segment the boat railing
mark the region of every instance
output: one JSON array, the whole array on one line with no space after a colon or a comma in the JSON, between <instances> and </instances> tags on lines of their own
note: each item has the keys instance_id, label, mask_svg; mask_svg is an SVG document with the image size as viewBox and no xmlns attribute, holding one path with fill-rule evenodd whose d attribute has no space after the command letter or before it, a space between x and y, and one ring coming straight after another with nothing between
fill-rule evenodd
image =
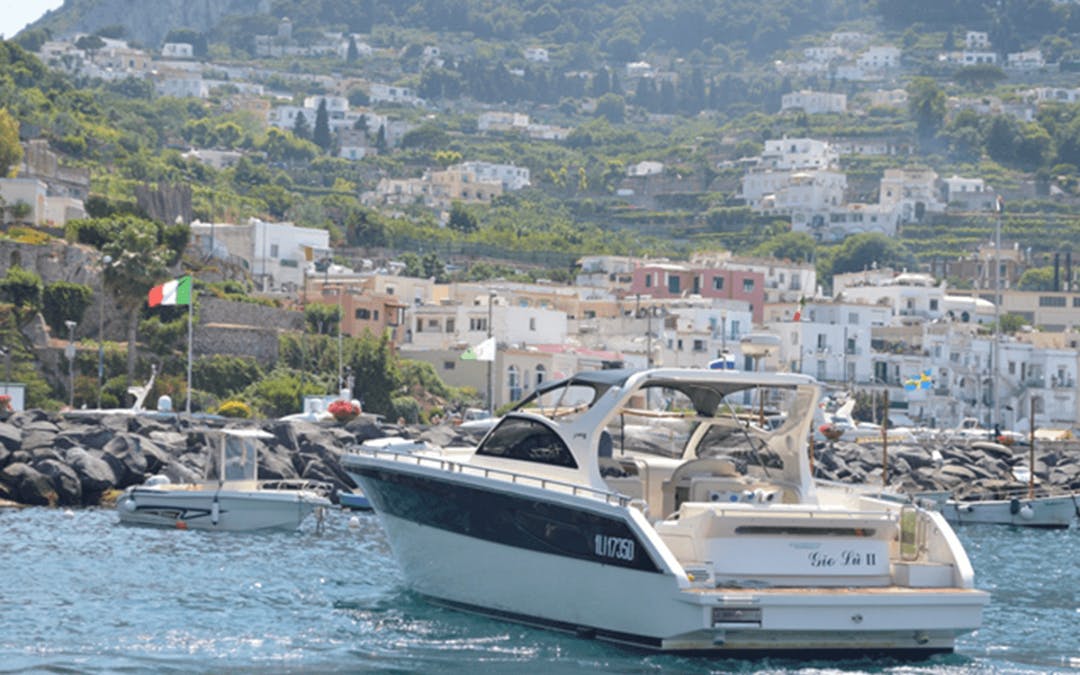
<instances>
[{"instance_id":1,"label":"boat railing","mask_svg":"<svg viewBox=\"0 0 1080 675\"><path fill-rule=\"evenodd\" d=\"M1027 484L1019 484L994 487L985 487L973 486L962 492L958 491L953 493L953 498L960 501L976 501L1014 499L1023 500L1034 498L1076 497L1077 493L1062 487L1037 484L1032 491Z\"/></svg>"},{"instance_id":2,"label":"boat railing","mask_svg":"<svg viewBox=\"0 0 1080 675\"><path fill-rule=\"evenodd\" d=\"M496 468L477 466L458 461L418 454L366 447L357 447L350 450L353 454L364 454L376 458L439 468L441 470L486 478L496 478L518 485L534 485L544 489L565 492L575 496L586 496L622 507L627 506L636 501L632 497L618 493L550 478L545 478Z\"/></svg>"}]
</instances>

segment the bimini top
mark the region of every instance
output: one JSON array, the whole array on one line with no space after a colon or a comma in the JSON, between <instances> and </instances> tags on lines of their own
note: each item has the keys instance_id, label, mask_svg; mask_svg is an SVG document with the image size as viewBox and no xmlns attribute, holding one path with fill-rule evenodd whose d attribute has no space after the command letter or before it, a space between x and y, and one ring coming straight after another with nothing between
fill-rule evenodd
<instances>
[{"instance_id":1,"label":"bimini top","mask_svg":"<svg viewBox=\"0 0 1080 675\"><path fill-rule=\"evenodd\" d=\"M545 382L537 386L533 392L514 407L515 411L526 408L545 395L561 389L582 388L592 390L592 402L598 401L611 389L621 389L629 385L636 389L661 388L680 392L692 402L696 414L703 417L711 417L716 414L722 400L733 393L758 387L794 388L803 385L812 385L816 382L812 377L798 374L769 373L691 369L612 369L610 370L585 371L560 380Z\"/></svg>"}]
</instances>

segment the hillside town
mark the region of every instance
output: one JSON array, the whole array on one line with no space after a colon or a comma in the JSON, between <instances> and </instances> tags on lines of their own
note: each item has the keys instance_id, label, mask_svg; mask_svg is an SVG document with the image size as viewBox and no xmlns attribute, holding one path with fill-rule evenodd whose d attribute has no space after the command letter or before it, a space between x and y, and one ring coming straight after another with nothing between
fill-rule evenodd
<instances>
[{"instance_id":1,"label":"hillside town","mask_svg":"<svg viewBox=\"0 0 1080 675\"><path fill-rule=\"evenodd\" d=\"M821 282L812 259L796 261L703 250L686 259L590 254L574 260L572 282L448 281L402 275L404 266L388 249L334 249L328 231L266 217L207 223L191 216L190 195L164 213L190 224L192 249L200 259L242 266L260 294L300 309L312 302L339 306L345 336L387 332L402 356L430 363L447 385L476 388L491 410L520 399L542 382L591 368L657 366L753 369L810 374L838 391L889 391L891 423L949 428L971 419L1012 428L1071 429L1080 420L1080 405L1074 387L1080 360L1076 327L1080 300L1069 252L1054 255L1053 290L1019 290L1021 275L1048 262L1021 241L984 241L964 256L936 259L916 270L874 265ZM878 233L891 237L935 214L969 214L1000 225L1002 203L1035 188L1012 184L1005 195L978 175L946 175L909 161L915 145L908 137L840 136L767 138L758 154L716 161L720 174L735 177L733 199L760 216L779 218L820 242L839 242L858 233ZM440 115L439 107L394 82L304 73L303 79L325 92L298 100L269 86L302 76L267 66L215 63L186 42L164 42L156 51L98 35L76 34L42 42L36 51L46 65L75 78L149 83L157 96L201 100L223 96L226 108L253 114L267 130L324 129L332 135L335 156L353 163L394 152L418 123L409 108ZM774 64L778 76L830 77L849 84L849 94L804 89L783 94L779 112L804 115L863 114L908 107L909 93L896 83L909 74L902 49L866 32L836 30L818 45L803 48ZM536 182L528 167L455 156L416 175L383 175L355 192L360 204L377 209L426 208L445 226L455 205L486 205ZM85 218L91 172L71 165L31 130L24 130L23 160L14 177L0 178L5 221L61 230L68 221ZM947 110L1031 120L1045 102L1075 101L1080 89L1063 88L1039 48L1002 54L986 32L968 30L936 58L945 65L994 65L1028 83L1006 102L993 96L950 97ZM327 32L299 43L286 16L272 35L255 35L256 56L393 61L403 55L368 44L369 35ZM686 187L659 156L627 165L612 192L632 204L647 204ZM563 143L574 129L535 121L525 109L476 108L475 133ZM266 161L264 152L200 140L197 132L186 139L183 158L223 171L248 157ZM876 184L853 189L843 166L847 157L896 158ZM678 80L676 74L647 61L633 61L619 74L625 87ZM422 68L437 68L461 46L428 44L418 56ZM493 337L498 347L491 365L460 360L463 352ZM776 335L779 344L762 359L743 352L748 336ZM550 55L542 46L523 46L526 63L546 64ZM199 347L206 355L231 342L203 340ZM1005 334L995 329L1007 315L1018 325ZM446 268L463 268L475 260L447 258Z\"/></svg>"}]
</instances>

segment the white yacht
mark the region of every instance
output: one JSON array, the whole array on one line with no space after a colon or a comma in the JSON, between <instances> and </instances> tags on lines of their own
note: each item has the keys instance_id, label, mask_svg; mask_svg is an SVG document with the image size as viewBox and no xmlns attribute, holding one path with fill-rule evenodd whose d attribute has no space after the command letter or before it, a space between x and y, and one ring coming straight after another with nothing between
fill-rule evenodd
<instances>
[{"instance_id":1,"label":"white yacht","mask_svg":"<svg viewBox=\"0 0 1080 675\"><path fill-rule=\"evenodd\" d=\"M595 371L541 386L486 435L471 455L455 459L432 453L396 453L367 448L343 456L343 464L371 500L411 588L439 602L526 623L658 650L731 654L886 653L913 655L952 651L956 637L979 627L988 594L975 588L972 567L954 532L939 513L841 487L817 486L809 473L808 440L820 387L808 376L683 369L656 369L643 371ZM777 428L759 422L766 406L786 412Z\"/></svg>"},{"instance_id":2,"label":"white yacht","mask_svg":"<svg viewBox=\"0 0 1080 675\"><path fill-rule=\"evenodd\" d=\"M117 500L116 506L120 523L183 529L235 531L296 529L307 516L330 505L330 501L316 490L314 485L307 481L258 480L258 449L261 439L274 438L268 432L250 429L219 429L205 431L213 443L207 450L206 479L197 483L173 483L163 475L154 476L141 485L129 487Z\"/></svg>"}]
</instances>

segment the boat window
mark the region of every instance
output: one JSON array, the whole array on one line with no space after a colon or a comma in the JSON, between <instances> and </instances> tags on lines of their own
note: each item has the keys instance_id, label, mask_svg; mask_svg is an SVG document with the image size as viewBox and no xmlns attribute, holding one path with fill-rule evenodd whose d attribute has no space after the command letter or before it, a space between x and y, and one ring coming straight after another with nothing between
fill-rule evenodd
<instances>
[{"instance_id":1,"label":"boat window","mask_svg":"<svg viewBox=\"0 0 1080 675\"><path fill-rule=\"evenodd\" d=\"M567 446L557 434L545 425L535 420L512 417L507 417L493 430L476 452L477 455L499 457L572 468L577 468L577 464Z\"/></svg>"}]
</instances>

